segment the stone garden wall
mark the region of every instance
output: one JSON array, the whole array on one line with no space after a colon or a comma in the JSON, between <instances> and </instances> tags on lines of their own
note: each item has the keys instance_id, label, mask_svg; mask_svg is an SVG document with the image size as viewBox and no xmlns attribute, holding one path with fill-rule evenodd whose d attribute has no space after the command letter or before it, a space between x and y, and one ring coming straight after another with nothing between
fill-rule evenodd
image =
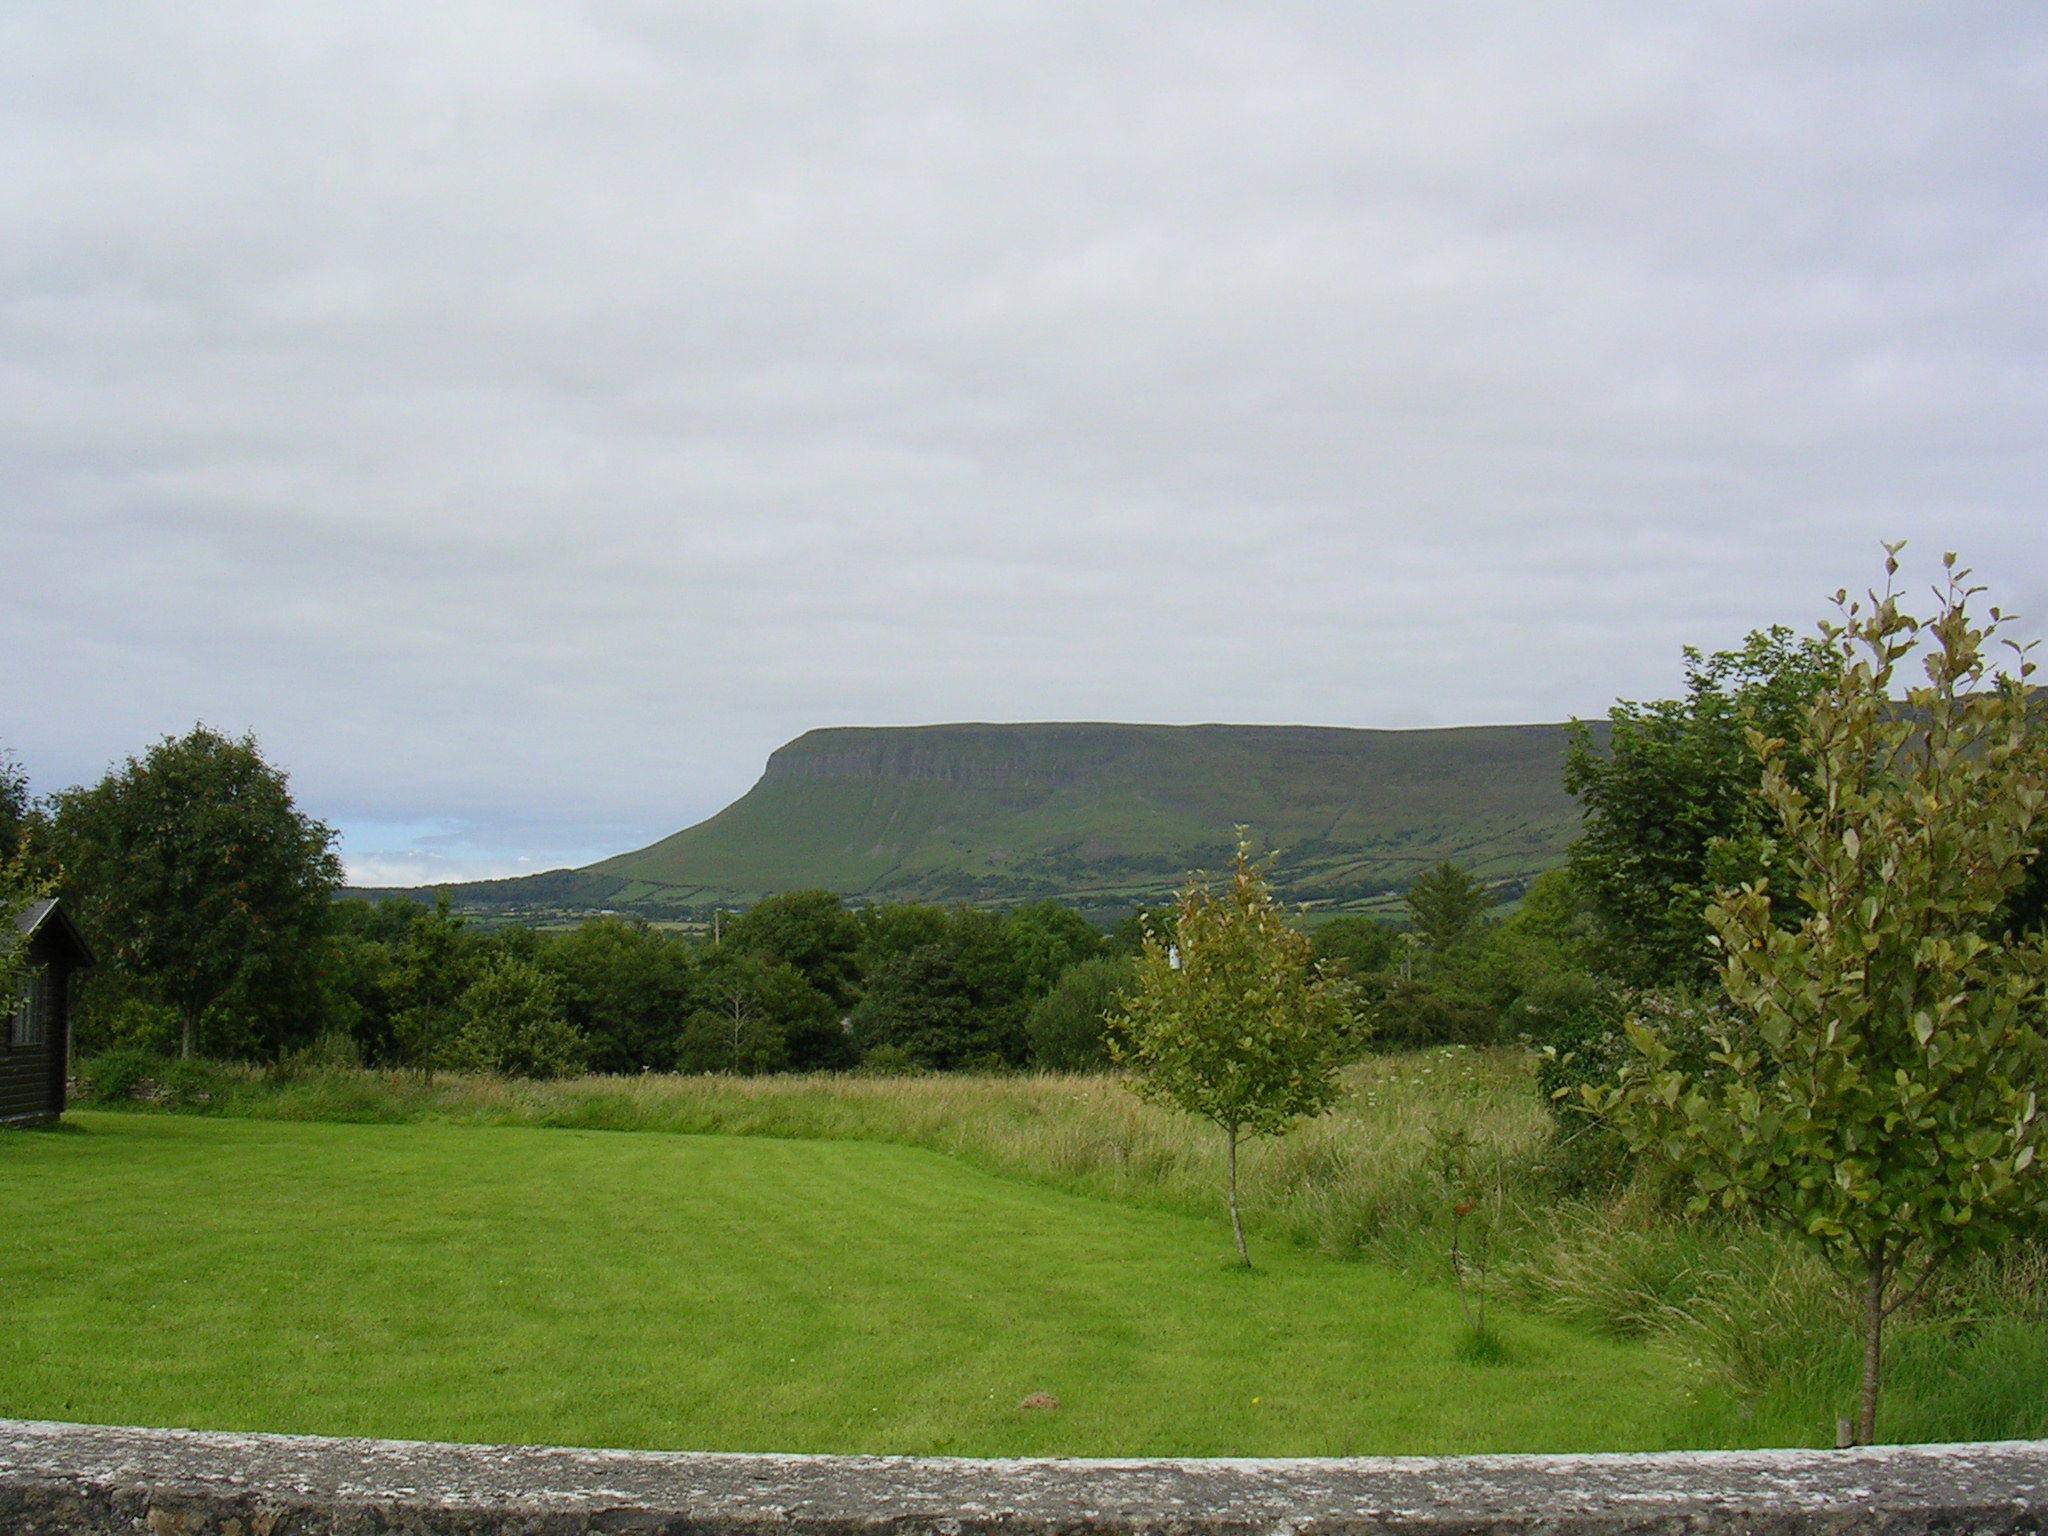
<instances>
[{"instance_id":1,"label":"stone garden wall","mask_svg":"<svg viewBox=\"0 0 2048 1536\"><path fill-rule=\"evenodd\" d=\"M1319 1460L1010 1461L621 1452L190 1432L0 1421L0 1532L8 1536L341 1536L395 1531L438 1536L559 1536L587 1532L693 1536L1342 1536L1398 1532L1426 1536L1621 1536L1792 1536L1796 1533L2030 1533L2048 1529L2048 1442L1838 1451Z\"/></svg>"}]
</instances>

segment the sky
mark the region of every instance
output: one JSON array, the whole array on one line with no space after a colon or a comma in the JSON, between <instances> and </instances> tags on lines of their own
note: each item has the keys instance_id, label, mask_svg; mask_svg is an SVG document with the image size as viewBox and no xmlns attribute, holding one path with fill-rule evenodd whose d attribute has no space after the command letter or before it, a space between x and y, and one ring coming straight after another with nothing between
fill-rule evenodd
<instances>
[{"instance_id":1,"label":"sky","mask_svg":"<svg viewBox=\"0 0 2048 1536\"><path fill-rule=\"evenodd\" d=\"M364 884L456 879L583 863L694 823L745 791L775 746L814 726L1041 719L1276 722L1393 728L1560 719L1678 690L1683 646L1723 647L1774 621L1810 629L1835 591L1878 579L1884 539L1903 539L1916 581L1955 548L2008 609L2048 609L2048 8L2028 3L1142 3L904 0L138 3L10 0L0 23L0 743L47 793L194 725L255 735Z\"/></svg>"}]
</instances>

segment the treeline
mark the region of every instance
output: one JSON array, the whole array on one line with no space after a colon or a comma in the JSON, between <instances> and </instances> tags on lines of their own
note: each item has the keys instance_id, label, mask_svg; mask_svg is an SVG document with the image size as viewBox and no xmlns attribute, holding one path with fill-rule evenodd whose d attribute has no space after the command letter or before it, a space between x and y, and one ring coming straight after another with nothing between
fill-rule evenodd
<instances>
[{"instance_id":1,"label":"treeline","mask_svg":"<svg viewBox=\"0 0 2048 1536\"><path fill-rule=\"evenodd\" d=\"M822 1071L1011 1070L1034 1065L1072 1070L1102 1063L1099 1017L1128 968L1129 935L1104 935L1071 911L1048 901L1001 913L905 904L853 910L828 892L775 895L724 924L716 939L665 932L637 921L605 916L560 933L518 927L480 932L448 909L407 900L338 904L330 1030L367 1064L403 1067L459 1067L533 1076L654 1071L754 1073Z\"/></svg>"},{"instance_id":2,"label":"treeline","mask_svg":"<svg viewBox=\"0 0 2048 1536\"><path fill-rule=\"evenodd\" d=\"M561 933L514 927L481 932L447 907L402 899L337 904L329 1042L373 1066L466 1068L529 1076L652 1071L707 1072L1103 1070L1111 1065L1105 1021L1129 983L1147 928L1171 942L1171 912L1135 912L1106 933L1054 901L1035 902L1005 912L904 902L852 908L830 893L808 890L769 897L725 923L715 938L666 932L635 920L603 916ZM1547 1011L1582 994L1570 979L1569 926L1577 917L1557 876L1503 923L1484 922L1489 896L1461 870L1443 865L1411 889L1412 931L1353 916L1327 921L1311 933L1320 961L1362 980L1368 1038L1395 1047L1454 1041L1488 1043L1551 1029Z\"/></svg>"},{"instance_id":3,"label":"treeline","mask_svg":"<svg viewBox=\"0 0 2048 1536\"><path fill-rule=\"evenodd\" d=\"M75 1039L82 1054L117 1048L268 1062L313 1050L379 1067L514 1073L1089 1070L1109 1065L1102 1022L1128 981L1147 923L1170 944L1171 913L1133 914L1107 932L1050 900L1003 912L912 903L853 908L822 891L779 894L729 921L714 940L607 917L569 931L479 930L442 904L337 902L333 832L302 813L254 743L199 728L118 765L99 782L31 804L19 769L0 763L0 895L61 891L101 959L82 990ZM1683 1059L1704 1064L1727 1013L1704 912L1713 891L1764 878L1788 892L1756 795L1759 770L1747 732L1795 740L1806 705L1837 663L1827 646L1774 629L1713 657L1690 653L1683 698L1614 707L1605 741L1579 733L1565 775L1587 814L1568 866L1538 878L1507 914L1469 872L1443 864L1410 884L1403 922L1306 915L1317 961L1357 978L1369 1049L1524 1041L1548 1048L1547 1088L1609 1080L1625 1055L1624 1017L1664 1031ZM2038 860L2006 923L2038 930L2048 903L2048 860ZM1798 902L1783 900L1779 920L1797 922Z\"/></svg>"},{"instance_id":4,"label":"treeline","mask_svg":"<svg viewBox=\"0 0 2048 1536\"><path fill-rule=\"evenodd\" d=\"M61 892L101 958L79 990L74 1043L83 1056L114 1049L268 1062L313 1052L377 1067L555 1076L571 1073L1090 1070L1110 1065L1104 1022L1125 987L1148 927L1170 943L1172 914L1134 912L1106 933L1066 906L1045 900L1002 912L906 902L855 908L822 891L774 895L722 925L714 939L607 916L564 932L474 926L443 903L334 901L340 874L331 831L303 813L255 743L197 728L117 765L99 782L31 804L17 768L0 775L0 855L11 889ZM1553 878L1504 923L1488 923L1489 895L1461 871L1444 865L1410 889L1411 930L1349 916L1313 928L1318 959L1362 979L1369 1037L1391 1046L1502 1039L1543 1029L1542 1010L1563 995L1573 910Z\"/></svg>"},{"instance_id":5,"label":"treeline","mask_svg":"<svg viewBox=\"0 0 2048 1536\"><path fill-rule=\"evenodd\" d=\"M608 916L562 932L477 928L443 903L334 901L339 876L331 831L297 810L284 779L251 742L200 728L120 764L97 783L31 805L18 770L0 780L0 850L19 885L63 892L101 959L80 990L75 1043L84 1056L114 1049L267 1062L310 1052L378 1067L556 1076L570 1073L1089 1070L1110 1066L1104 1021L1128 982L1148 925L1170 943L1172 912L1134 912L1106 933L1064 906L1046 900L1003 912L917 903L853 908L824 891L775 895L725 923L714 940ZM1490 921L1491 895L1463 871L1445 864L1413 883L1407 927L1342 916L1311 928L1318 960L1361 979L1368 1038L1380 1047L1549 1038L1592 992L1578 943L1588 916L1566 875L1545 876L1505 921Z\"/></svg>"},{"instance_id":6,"label":"treeline","mask_svg":"<svg viewBox=\"0 0 2048 1536\"><path fill-rule=\"evenodd\" d=\"M315 1053L381 1067L555 1076L578 1072L988 1071L1038 1067L1077 1071L1106 1064L1101 1025L1143 940L1136 915L1107 934L1062 905L1042 901L1004 913L908 903L853 909L827 892L794 892L764 900L707 939L608 917L559 933L513 927L489 933L468 924L445 903L335 901L340 875L332 830L304 814L254 742L195 727L113 767L100 782L32 803L19 767L0 758L0 909L36 894L61 893L99 957L78 988L74 1042L81 1056L114 1050L266 1062Z\"/></svg>"}]
</instances>

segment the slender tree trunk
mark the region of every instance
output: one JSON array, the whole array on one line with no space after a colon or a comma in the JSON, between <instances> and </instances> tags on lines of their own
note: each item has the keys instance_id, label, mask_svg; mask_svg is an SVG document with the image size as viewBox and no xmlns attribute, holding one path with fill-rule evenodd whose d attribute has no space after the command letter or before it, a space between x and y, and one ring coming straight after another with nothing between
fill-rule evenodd
<instances>
[{"instance_id":1,"label":"slender tree trunk","mask_svg":"<svg viewBox=\"0 0 2048 1536\"><path fill-rule=\"evenodd\" d=\"M187 1008L182 1013L180 1052L181 1059L191 1059L195 1052L197 1015L195 1009Z\"/></svg>"},{"instance_id":2,"label":"slender tree trunk","mask_svg":"<svg viewBox=\"0 0 2048 1536\"><path fill-rule=\"evenodd\" d=\"M1879 1240L1868 1253L1864 1329L1864 1355L1857 1437L1858 1444L1867 1445L1874 1443L1882 1364L1882 1341L1887 1283L1885 1245Z\"/></svg>"},{"instance_id":3,"label":"slender tree trunk","mask_svg":"<svg viewBox=\"0 0 2048 1536\"><path fill-rule=\"evenodd\" d=\"M1228 1203L1236 1249L1241 1262L1248 1269L1252 1268L1242 1229L1238 1198L1238 1156L1239 1128L1227 1125Z\"/></svg>"}]
</instances>

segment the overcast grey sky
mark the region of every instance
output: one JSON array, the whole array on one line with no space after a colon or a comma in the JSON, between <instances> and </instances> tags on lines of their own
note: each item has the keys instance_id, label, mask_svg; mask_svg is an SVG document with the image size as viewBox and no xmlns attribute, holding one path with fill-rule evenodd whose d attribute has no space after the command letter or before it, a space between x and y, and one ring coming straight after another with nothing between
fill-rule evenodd
<instances>
[{"instance_id":1,"label":"overcast grey sky","mask_svg":"<svg viewBox=\"0 0 2048 1536\"><path fill-rule=\"evenodd\" d=\"M1953 546L2017 609L2048 609L2048 8L2029 3L1201 4L573 0L211 4L14 0L0 11L0 739L49 791L197 721L256 735L365 880L447 878L579 862L664 835L742 793L777 743L820 724L1083 718L1407 726L1554 719L1674 690L1681 644L1728 645L1756 624L1815 620L1829 591L1876 577L1880 538L1910 538L1920 572Z\"/></svg>"}]
</instances>

